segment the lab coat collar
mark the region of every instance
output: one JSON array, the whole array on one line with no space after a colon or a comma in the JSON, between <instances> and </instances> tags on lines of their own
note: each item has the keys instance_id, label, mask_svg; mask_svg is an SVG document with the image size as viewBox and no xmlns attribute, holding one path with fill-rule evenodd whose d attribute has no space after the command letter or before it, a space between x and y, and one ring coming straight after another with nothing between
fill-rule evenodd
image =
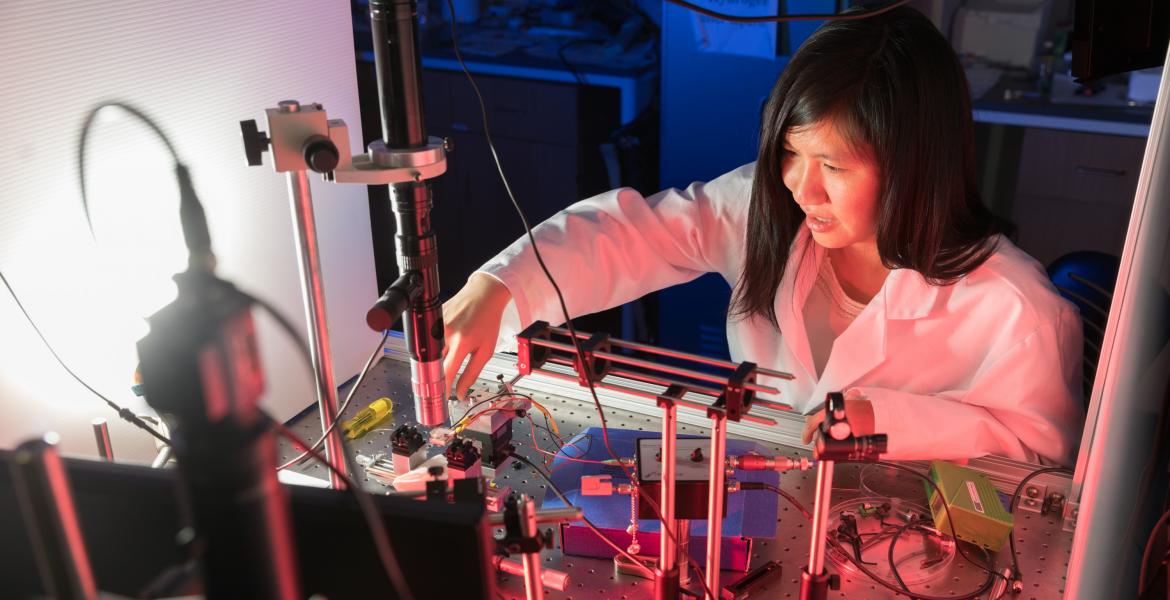
<instances>
[{"instance_id":1,"label":"lab coat collar","mask_svg":"<svg viewBox=\"0 0 1170 600\"><path fill-rule=\"evenodd\" d=\"M930 314L938 300L941 286L931 285L918 271L903 268L891 271L878 296L883 300L886 319L896 320L910 320L923 318Z\"/></svg>"},{"instance_id":2,"label":"lab coat collar","mask_svg":"<svg viewBox=\"0 0 1170 600\"><path fill-rule=\"evenodd\" d=\"M782 340L797 363L789 367L798 379L815 380L816 376L803 317L803 307L815 282L818 268L825 255L825 249L812 242L811 235L808 230L802 227L792 245L786 262L785 275L782 279L775 300L775 309Z\"/></svg>"},{"instance_id":3,"label":"lab coat collar","mask_svg":"<svg viewBox=\"0 0 1170 600\"><path fill-rule=\"evenodd\" d=\"M817 382L809 407L818 406L826 393L832 391L843 391L886 359L886 321L918 319L929 315L937 302L940 288L929 284L918 272L908 269L896 269L891 272L880 291L835 342L832 354L819 380L814 367L807 332L804 325L803 308L814 284L822 261L826 256L826 250L812 241L810 232L802 228L793 244L782 283L776 297L776 312L783 340L797 363L791 367L796 377Z\"/></svg>"}]
</instances>

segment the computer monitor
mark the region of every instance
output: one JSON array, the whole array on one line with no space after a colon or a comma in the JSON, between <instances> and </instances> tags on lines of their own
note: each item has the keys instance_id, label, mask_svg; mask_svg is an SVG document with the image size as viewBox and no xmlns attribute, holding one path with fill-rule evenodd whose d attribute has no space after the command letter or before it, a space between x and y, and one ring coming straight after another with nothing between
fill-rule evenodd
<instances>
[{"instance_id":1,"label":"computer monitor","mask_svg":"<svg viewBox=\"0 0 1170 600\"><path fill-rule=\"evenodd\" d=\"M1164 0L1136 0L1120 2L1116 0L1075 0L1074 29L1070 42L1073 75L1080 81L1093 80L1105 76L1162 65L1165 60L1170 36L1170 4Z\"/></svg>"}]
</instances>

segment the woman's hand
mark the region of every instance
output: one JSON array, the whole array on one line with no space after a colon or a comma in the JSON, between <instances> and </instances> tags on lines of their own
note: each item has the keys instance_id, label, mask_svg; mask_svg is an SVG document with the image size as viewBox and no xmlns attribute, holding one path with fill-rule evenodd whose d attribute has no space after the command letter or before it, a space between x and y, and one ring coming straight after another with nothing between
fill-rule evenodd
<instances>
[{"instance_id":1,"label":"woman's hand","mask_svg":"<svg viewBox=\"0 0 1170 600\"><path fill-rule=\"evenodd\" d=\"M865 398L856 388L846 391L845 398L845 412L854 437L874 434L874 416L871 402ZM802 436L802 443L809 444L824 418L825 412L823 407L814 413L806 416L805 426Z\"/></svg>"},{"instance_id":2,"label":"woman's hand","mask_svg":"<svg viewBox=\"0 0 1170 600\"><path fill-rule=\"evenodd\" d=\"M465 399L469 389L493 354L499 333L503 312L512 298L508 289L494 277L481 273L473 273L463 288L442 306L446 343L444 348L443 367L448 387L460 400ZM470 359L458 382L453 381L459 368L469 355Z\"/></svg>"}]
</instances>

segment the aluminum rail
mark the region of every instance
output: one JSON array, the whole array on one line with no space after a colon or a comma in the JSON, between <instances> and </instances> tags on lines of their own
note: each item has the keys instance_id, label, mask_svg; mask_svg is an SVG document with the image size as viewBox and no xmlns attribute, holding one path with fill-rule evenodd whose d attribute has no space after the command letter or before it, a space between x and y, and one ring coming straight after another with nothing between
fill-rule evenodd
<instances>
[{"instance_id":1,"label":"aluminum rail","mask_svg":"<svg viewBox=\"0 0 1170 600\"><path fill-rule=\"evenodd\" d=\"M662 372L714 383L724 383L726 379L715 375L689 369L667 365L614 353L599 351L592 351L593 356L613 362L655 370ZM532 339L531 344L575 354L575 347L569 344L539 339ZM779 394L779 389L752 383L744 383L745 389L762 393Z\"/></svg>"},{"instance_id":2,"label":"aluminum rail","mask_svg":"<svg viewBox=\"0 0 1170 600\"><path fill-rule=\"evenodd\" d=\"M602 381L594 384L596 388L608 390L655 400L659 395L629 387L608 383ZM577 377L543 369L533 369L532 373L538 373L545 376L577 382ZM771 426L777 423L774 419L746 414L740 420L762 425ZM698 410L706 410L709 406L702 403L685 400L678 400L679 405Z\"/></svg>"},{"instance_id":3,"label":"aluminum rail","mask_svg":"<svg viewBox=\"0 0 1170 600\"><path fill-rule=\"evenodd\" d=\"M736 363L685 352L619 339L611 339L610 343L615 346L699 363L732 369L738 367ZM788 373L756 367L757 373L768 376L789 380L793 380L794 376ZM550 331L565 336L570 336L570 332L565 328L550 327ZM578 332L577 337L581 339L587 339L589 335Z\"/></svg>"}]
</instances>

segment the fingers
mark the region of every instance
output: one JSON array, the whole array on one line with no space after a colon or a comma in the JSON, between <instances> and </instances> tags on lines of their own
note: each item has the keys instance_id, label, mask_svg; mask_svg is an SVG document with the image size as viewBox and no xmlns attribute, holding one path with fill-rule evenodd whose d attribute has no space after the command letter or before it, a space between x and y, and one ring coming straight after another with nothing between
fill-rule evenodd
<instances>
[{"instance_id":1,"label":"fingers","mask_svg":"<svg viewBox=\"0 0 1170 600\"><path fill-rule=\"evenodd\" d=\"M444 380L447 386L447 396L455 391L455 377L459 369L467 355L467 351L461 347L461 336L452 336L447 340L448 344L444 348L443 360Z\"/></svg>"},{"instance_id":2,"label":"fingers","mask_svg":"<svg viewBox=\"0 0 1170 600\"><path fill-rule=\"evenodd\" d=\"M485 365L492 356L492 348L481 346L474 351L471 355L467 366L464 370L455 388L456 394L460 400L465 399L470 388L474 383Z\"/></svg>"}]
</instances>

